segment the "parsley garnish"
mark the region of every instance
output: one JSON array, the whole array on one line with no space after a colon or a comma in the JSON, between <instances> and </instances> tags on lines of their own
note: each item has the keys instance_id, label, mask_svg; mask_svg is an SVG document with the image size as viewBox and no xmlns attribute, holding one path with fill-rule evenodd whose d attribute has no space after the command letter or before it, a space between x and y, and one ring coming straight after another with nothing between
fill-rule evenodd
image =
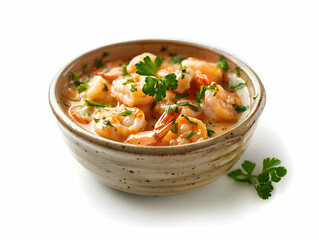
<instances>
[{"instance_id":1,"label":"parsley garnish","mask_svg":"<svg viewBox=\"0 0 319 240\"><path fill-rule=\"evenodd\" d=\"M169 74L164 77L163 78L157 75L157 69L163 64L163 60L158 57L157 56L154 63L153 63L150 58L149 56L148 56L144 58L144 62L140 62L136 64L135 64L137 71L138 74L146 76L145 83L142 90L145 94L150 96L154 96L155 100L157 101L161 101L166 95L166 91L170 89L174 90L178 87L178 82L174 73Z\"/></svg>"},{"instance_id":2,"label":"parsley garnish","mask_svg":"<svg viewBox=\"0 0 319 240\"><path fill-rule=\"evenodd\" d=\"M130 91L133 92L137 91L136 85L132 84L131 85Z\"/></svg>"},{"instance_id":3,"label":"parsley garnish","mask_svg":"<svg viewBox=\"0 0 319 240\"><path fill-rule=\"evenodd\" d=\"M211 130L207 129L207 133L208 137L209 137L215 133L213 130Z\"/></svg>"},{"instance_id":4,"label":"parsley garnish","mask_svg":"<svg viewBox=\"0 0 319 240\"><path fill-rule=\"evenodd\" d=\"M85 106L84 106L77 111L79 115L85 116L89 117L90 115L90 113L88 111L90 108L91 107L85 104Z\"/></svg>"},{"instance_id":5,"label":"parsley garnish","mask_svg":"<svg viewBox=\"0 0 319 240\"><path fill-rule=\"evenodd\" d=\"M232 105L238 113L244 112L245 111L249 109L249 106L239 106L236 104L232 104Z\"/></svg>"},{"instance_id":6,"label":"parsley garnish","mask_svg":"<svg viewBox=\"0 0 319 240\"><path fill-rule=\"evenodd\" d=\"M173 134L177 134L178 130L178 123L175 122L172 126L170 130Z\"/></svg>"},{"instance_id":7,"label":"parsley garnish","mask_svg":"<svg viewBox=\"0 0 319 240\"><path fill-rule=\"evenodd\" d=\"M238 77L239 75L240 77L239 67L237 67L235 69Z\"/></svg>"},{"instance_id":8,"label":"parsley garnish","mask_svg":"<svg viewBox=\"0 0 319 240\"><path fill-rule=\"evenodd\" d=\"M226 71L230 68L229 67L226 60L225 59L223 55L221 55L219 61L217 63L217 67L221 68L221 69Z\"/></svg>"},{"instance_id":9,"label":"parsley garnish","mask_svg":"<svg viewBox=\"0 0 319 240\"><path fill-rule=\"evenodd\" d=\"M175 105L169 105L171 106L167 106L165 110L168 115L172 109L175 113L178 113L178 107Z\"/></svg>"},{"instance_id":10,"label":"parsley garnish","mask_svg":"<svg viewBox=\"0 0 319 240\"><path fill-rule=\"evenodd\" d=\"M76 88L78 91L78 93L80 93L88 89L89 85L88 84L88 80L85 81L77 86Z\"/></svg>"},{"instance_id":11,"label":"parsley garnish","mask_svg":"<svg viewBox=\"0 0 319 240\"><path fill-rule=\"evenodd\" d=\"M85 99L85 102L91 106L101 107L105 107L104 104L104 102L97 102L91 101L87 99Z\"/></svg>"},{"instance_id":12,"label":"parsley garnish","mask_svg":"<svg viewBox=\"0 0 319 240\"><path fill-rule=\"evenodd\" d=\"M162 52L167 51L167 47L166 46L162 46L160 51Z\"/></svg>"},{"instance_id":13,"label":"parsley garnish","mask_svg":"<svg viewBox=\"0 0 319 240\"><path fill-rule=\"evenodd\" d=\"M104 125L108 125L112 127L114 127L109 120L104 120L103 123Z\"/></svg>"},{"instance_id":14,"label":"parsley garnish","mask_svg":"<svg viewBox=\"0 0 319 240\"><path fill-rule=\"evenodd\" d=\"M195 126L199 125L197 123L190 120L187 116L183 115L182 117L183 117L190 123Z\"/></svg>"},{"instance_id":15,"label":"parsley garnish","mask_svg":"<svg viewBox=\"0 0 319 240\"><path fill-rule=\"evenodd\" d=\"M119 114L121 116L127 116L132 114L133 112L134 111L127 110Z\"/></svg>"},{"instance_id":16,"label":"parsley garnish","mask_svg":"<svg viewBox=\"0 0 319 240\"><path fill-rule=\"evenodd\" d=\"M95 59L94 62L94 66L97 68L99 68L103 66L103 59L109 55L109 53L105 52L103 52L102 57L99 59Z\"/></svg>"},{"instance_id":17,"label":"parsley garnish","mask_svg":"<svg viewBox=\"0 0 319 240\"><path fill-rule=\"evenodd\" d=\"M186 57L179 57L177 54L171 53L168 55L172 57L172 58L170 62L172 62L170 63L174 65L177 64L181 64L182 61L186 59Z\"/></svg>"},{"instance_id":18,"label":"parsley garnish","mask_svg":"<svg viewBox=\"0 0 319 240\"><path fill-rule=\"evenodd\" d=\"M70 97L69 100L74 101L80 101L81 99L80 98L76 98Z\"/></svg>"},{"instance_id":19,"label":"parsley garnish","mask_svg":"<svg viewBox=\"0 0 319 240\"><path fill-rule=\"evenodd\" d=\"M97 123L101 120L97 118L94 118L94 122Z\"/></svg>"},{"instance_id":20,"label":"parsley garnish","mask_svg":"<svg viewBox=\"0 0 319 240\"><path fill-rule=\"evenodd\" d=\"M245 87L246 85L246 83L239 80L235 80L233 81L232 81L228 83L229 87L230 88L235 90L239 90Z\"/></svg>"},{"instance_id":21,"label":"parsley garnish","mask_svg":"<svg viewBox=\"0 0 319 240\"><path fill-rule=\"evenodd\" d=\"M199 112L199 109L195 106L191 104L188 102L181 102L177 104L181 106L186 106L187 107L193 111L195 112Z\"/></svg>"},{"instance_id":22,"label":"parsley garnish","mask_svg":"<svg viewBox=\"0 0 319 240\"><path fill-rule=\"evenodd\" d=\"M236 91L245 87L246 85L247 84L239 80L235 80L230 82L229 81L228 85L230 88L236 90Z\"/></svg>"},{"instance_id":23,"label":"parsley garnish","mask_svg":"<svg viewBox=\"0 0 319 240\"><path fill-rule=\"evenodd\" d=\"M86 69L88 65L88 63L87 62L83 63L82 68L82 69Z\"/></svg>"},{"instance_id":24,"label":"parsley garnish","mask_svg":"<svg viewBox=\"0 0 319 240\"><path fill-rule=\"evenodd\" d=\"M128 62L127 65L126 63L122 69L123 75L124 76L131 76L131 74L127 72L127 68Z\"/></svg>"},{"instance_id":25,"label":"parsley garnish","mask_svg":"<svg viewBox=\"0 0 319 240\"><path fill-rule=\"evenodd\" d=\"M127 81L122 83L122 85L125 85L129 83L130 82L134 82L134 80L132 79L128 79Z\"/></svg>"},{"instance_id":26,"label":"parsley garnish","mask_svg":"<svg viewBox=\"0 0 319 240\"><path fill-rule=\"evenodd\" d=\"M186 139L190 139L196 132L195 131L191 131L186 137Z\"/></svg>"},{"instance_id":27,"label":"parsley garnish","mask_svg":"<svg viewBox=\"0 0 319 240\"><path fill-rule=\"evenodd\" d=\"M254 96L253 97L254 100L257 99L258 95L259 97L259 93L258 93Z\"/></svg>"},{"instance_id":28,"label":"parsley garnish","mask_svg":"<svg viewBox=\"0 0 319 240\"><path fill-rule=\"evenodd\" d=\"M104 85L104 89L102 90L107 91L108 91L108 87L105 83L101 83Z\"/></svg>"},{"instance_id":29,"label":"parsley garnish","mask_svg":"<svg viewBox=\"0 0 319 240\"><path fill-rule=\"evenodd\" d=\"M245 173L240 169L234 170L227 175L236 181L242 182L246 182L254 186L260 198L264 199L264 200L269 198L273 189L272 182L278 182L286 175L287 171L283 166L275 167L282 163L280 160L274 158L270 159L271 158L267 158L263 160L263 168L261 172L257 175L253 175L252 173L256 165L256 164L246 160L243 162L242 167L246 173Z\"/></svg>"},{"instance_id":30,"label":"parsley garnish","mask_svg":"<svg viewBox=\"0 0 319 240\"><path fill-rule=\"evenodd\" d=\"M107 107L115 107L116 106L115 103L110 103L105 106Z\"/></svg>"},{"instance_id":31,"label":"parsley garnish","mask_svg":"<svg viewBox=\"0 0 319 240\"><path fill-rule=\"evenodd\" d=\"M101 70L105 73L109 72L111 69L112 68L104 68Z\"/></svg>"},{"instance_id":32,"label":"parsley garnish","mask_svg":"<svg viewBox=\"0 0 319 240\"><path fill-rule=\"evenodd\" d=\"M196 99L198 103L201 103L202 101L202 99L206 91L206 90L210 89L214 89L216 88L216 84L214 82L214 84L210 86L202 85L199 91L197 91L196 95L197 95Z\"/></svg>"}]
</instances>

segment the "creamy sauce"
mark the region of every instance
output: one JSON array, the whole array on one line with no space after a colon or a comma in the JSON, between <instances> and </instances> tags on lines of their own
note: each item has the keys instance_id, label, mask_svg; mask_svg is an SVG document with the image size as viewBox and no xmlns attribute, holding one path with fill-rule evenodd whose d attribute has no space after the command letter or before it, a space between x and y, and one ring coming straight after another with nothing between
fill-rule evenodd
<instances>
[{"instance_id":1,"label":"creamy sauce","mask_svg":"<svg viewBox=\"0 0 319 240\"><path fill-rule=\"evenodd\" d=\"M200 141L223 134L237 123L243 115L249 112L244 110L249 108L249 93L244 81L234 72L223 70L217 67L217 63L211 63L190 57L183 60L177 56L171 56L164 53L157 56L150 53L144 53L131 59L120 59L98 64L90 71L84 68L82 73L70 73L70 82L64 87L62 97L65 108L68 112L70 117L78 124L89 131L112 140L144 145L178 145ZM154 77L136 73L137 63L147 62L143 60L148 56L154 64L156 57L164 59L162 64L156 70L158 79L162 79L170 74L174 74L177 81L177 88L172 87L166 91L166 97L156 102L154 97L144 93L144 87L149 77ZM161 117L170 121L160 126L158 121ZM237 82L235 89L231 83ZM177 60L176 64L172 64L172 60ZM203 88L208 88L199 95ZM239 82L242 87L237 87Z\"/></svg>"}]
</instances>

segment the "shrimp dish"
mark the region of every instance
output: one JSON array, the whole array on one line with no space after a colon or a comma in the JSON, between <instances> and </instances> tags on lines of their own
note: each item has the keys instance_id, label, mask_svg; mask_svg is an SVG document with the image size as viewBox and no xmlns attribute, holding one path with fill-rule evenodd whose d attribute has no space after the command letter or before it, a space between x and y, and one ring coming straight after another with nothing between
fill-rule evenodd
<instances>
[{"instance_id":1,"label":"shrimp dish","mask_svg":"<svg viewBox=\"0 0 319 240\"><path fill-rule=\"evenodd\" d=\"M241 69L237 67L230 69L224 56L220 55L219 61L214 62L180 54L172 53L165 49L157 54L147 52L141 53L128 59L107 60L110 54L104 52L100 58L95 59L93 63L84 62L81 71L75 72L69 72L69 80L63 89L61 97L63 107L70 117L80 126L95 134L113 141L144 146L169 146L196 143L222 134L238 123L249 111L250 102L256 97L250 99L246 83L240 76Z\"/></svg>"}]
</instances>

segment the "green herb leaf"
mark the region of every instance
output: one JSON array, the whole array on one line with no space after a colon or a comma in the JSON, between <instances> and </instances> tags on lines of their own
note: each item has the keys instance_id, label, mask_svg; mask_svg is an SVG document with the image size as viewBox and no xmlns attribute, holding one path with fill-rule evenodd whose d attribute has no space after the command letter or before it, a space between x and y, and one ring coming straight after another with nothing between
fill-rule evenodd
<instances>
[{"instance_id":1,"label":"green herb leaf","mask_svg":"<svg viewBox=\"0 0 319 240\"><path fill-rule=\"evenodd\" d=\"M246 173L242 172L242 170L238 169L229 173L227 175L236 181L242 182L246 182L253 185L256 191L260 198L264 199L268 199L271 195L273 188L272 182L278 182L286 175L287 171L283 166L276 167L282 162L279 160L274 158L270 159L271 158L267 158L263 160L263 170L257 175L252 174L255 168L256 164L246 160L242 165L242 166Z\"/></svg>"},{"instance_id":2,"label":"green herb leaf","mask_svg":"<svg viewBox=\"0 0 319 240\"><path fill-rule=\"evenodd\" d=\"M232 104L236 111L239 113L243 112L249 109L249 106L239 106L236 104Z\"/></svg>"},{"instance_id":3,"label":"green herb leaf","mask_svg":"<svg viewBox=\"0 0 319 240\"><path fill-rule=\"evenodd\" d=\"M115 103L110 103L105 106L107 107L116 107Z\"/></svg>"},{"instance_id":4,"label":"green herb leaf","mask_svg":"<svg viewBox=\"0 0 319 240\"><path fill-rule=\"evenodd\" d=\"M181 106L186 106L187 107L193 111L195 112L199 112L199 109L195 106L191 104L188 102L181 102L177 104Z\"/></svg>"},{"instance_id":5,"label":"green herb leaf","mask_svg":"<svg viewBox=\"0 0 319 240\"><path fill-rule=\"evenodd\" d=\"M221 55L219 61L217 63L217 67L221 68L221 69L226 71L230 68L229 67L226 60L223 55Z\"/></svg>"},{"instance_id":6,"label":"green herb leaf","mask_svg":"<svg viewBox=\"0 0 319 240\"><path fill-rule=\"evenodd\" d=\"M87 80L86 82L80 84L75 88L79 91L77 92L80 93L88 89L89 86Z\"/></svg>"},{"instance_id":7,"label":"green herb leaf","mask_svg":"<svg viewBox=\"0 0 319 240\"><path fill-rule=\"evenodd\" d=\"M240 77L239 67L237 67L235 69L238 77L239 75Z\"/></svg>"},{"instance_id":8,"label":"green herb leaf","mask_svg":"<svg viewBox=\"0 0 319 240\"><path fill-rule=\"evenodd\" d=\"M196 96L197 96L196 99L198 103L201 103L202 101L202 99L206 91L206 90L210 89L214 89L218 86L215 83L214 84L210 86L202 85L199 91L197 91Z\"/></svg>"},{"instance_id":9,"label":"green herb leaf","mask_svg":"<svg viewBox=\"0 0 319 240\"><path fill-rule=\"evenodd\" d=\"M85 101L88 105L92 106L101 107L105 107L104 102L97 102L91 101L87 99L85 99Z\"/></svg>"},{"instance_id":10,"label":"green herb leaf","mask_svg":"<svg viewBox=\"0 0 319 240\"><path fill-rule=\"evenodd\" d=\"M199 125L197 123L190 120L187 116L183 115L182 117L183 117L190 123L195 126Z\"/></svg>"},{"instance_id":11,"label":"green herb leaf","mask_svg":"<svg viewBox=\"0 0 319 240\"><path fill-rule=\"evenodd\" d=\"M127 65L129 64L125 64L122 70L123 74L123 76L131 76L131 74L127 72Z\"/></svg>"},{"instance_id":12,"label":"green herb leaf","mask_svg":"<svg viewBox=\"0 0 319 240\"><path fill-rule=\"evenodd\" d=\"M162 46L160 51L162 52L167 51L167 47L166 46Z\"/></svg>"},{"instance_id":13,"label":"green herb leaf","mask_svg":"<svg viewBox=\"0 0 319 240\"><path fill-rule=\"evenodd\" d=\"M258 95L259 97L259 93L258 93L254 96L253 97L254 100L257 99Z\"/></svg>"},{"instance_id":14,"label":"green herb leaf","mask_svg":"<svg viewBox=\"0 0 319 240\"><path fill-rule=\"evenodd\" d=\"M134 81L133 79L128 79L127 81L122 83L122 85L125 85L131 82L135 82Z\"/></svg>"},{"instance_id":15,"label":"green herb leaf","mask_svg":"<svg viewBox=\"0 0 319 240\"><path fill-rule=\"evenodd\" d=\"M73 80L75 80L75 81L79 79L80 77L80 76L79 72L75 72L73 75Z\"/></svg>"},{"instance_id":16,"label":"green herb leaf","mask_svg":"<svg viewBox=\"0 0 319 240\"><path fill-rule=\"evenodd\" d=\"M88 63L87 62L83 63L82 68L82 69L86 69L88 67Z\"/></svg>"},{"instance_id":17,"label":"green herb leaf","mask_svg":"<svg viewBox=\"0 0 319 240\"><path fill-rule=\"evenodd\" d=\"M230 88L235 90L239 90L245 87L246 86L245 82L243 82L239 80L235 80L228 83L228 84Z\"/></svg>"},{"instance_id":18,"label":"green herb leaf","mask_svg":"<svg viewBox=\"0 0 319 240\"><path fill-rule=\"evenodd\" d=\"M196 132L195 131L191 131L186 137L186 139L190 139Z\"/></svg>"},{"instance_id":19,"label":"green herb leaf","mask_svg":"<svg viewBox=\"0 0 319 240\"><path fill-rule=\"evenodd\" d=\"M114 127L109 120L104 120L103 123L104 125L108 125L109 126Z\"/></svg>"},{"instance_id":20,"label":"green herb leaf","mask_svg":"<svg viewBox=\"0 0 319 240\"><path fill-rule=\"evenodd\" d=\"M76 98L70 97L69 100L74 101L80 101L81 99L80 98Z\"/></svg>"},{"instance_id":21,"label":"green herb leaf","mask_svg":"<svg viewBox=\"0 0 319 240\"><path fill-rule=\"evenodd\" d=\"M177 134L178 132L178 123L175 122L171 128L170 130L173 134Z\"/></svg>"},{"instance_id":22,"label":"green herb leaf","mask_svg":"<svg viewBox=\"0 0 319 240\"><path fill-rule=\"evenodd\" d=\"M177 105L171 105L172 110L176 113L178 113L179 110L178 109Z\"/></svg>"},{"instance_id":23,"label":"green herb leaf","mask_svg":"<svg viewBox=\"0 0 319 240\"><path fill-rule=\"evenodd\" d=\"M105 73L109 72L111 69L112 68L104 68L101 70Z\"/></svg>"},{"instance_id":24,"label":"green herb leaf","mask_svg":"<svg viewBox=\"0 0 319 240\"><path fill-rule=\"evenodd\" d=\"M94 118L94 122L97 123L101 120L97 118Z\"/></svg>"},{"instance_id":25,"label":"green herb leaf","mask_svg":"<svg viewBox=\"0 0 319 240\"><path fill-rule=\"evenodd\" d=\"M176 90L178 86L178 82L177 79L176 74L172 73L167 75L163 78L163 80L165 84L166 90L172 89L170 90Z\"/></svg>"},{"instance_id":26,"label":"green herb leaf","mask_svg":"<svg viewBox=\"0 0 319 240\"><path fill-rule=\"evenodd\" d=\"M154 64L151 60L149 56L146 56L143 60L145 61L143 62L136 63L135 66L137 70L137 74L147 76L151 76L158 77L157 73L157 69L161 66L162 66L163 62L161 58L157 57L156 58Z\"/></svg>"},{"instance_id":27,"label":"green herb leaf","mask_svg":"<svg viewBox=\"0 0 319 240\"><path fill-rule=\"evenodd\" d=\"M103 52L102 57L99 59L95 59L93 64L95 64L93 65L97 68L101 68L103 65L103 59L109 55L109 53L105 52Z\"/></svg>"},{"instance_id":28,"label":"green herb leaf","mask_svg":"<svg viewBox=\"0 0 319 240\"><path fill-rule=\"evenodd\" d=\"M101 83L104 85L104 89L102 90L107 91L108 91L108 87L105 83Z\"/></svg>"},{"instance_id":29,"label":"green herb leaf","mask_svg":"<svg viewBox=\"0 0 319 240\"><path fill-rule=\"evenodd\" d=\"M177 54L171 53L168 55L172 57L172 58L170 62L170 63L174 65L177 64L181 64L182 61L186 59L186 57L179 57Z\"/></svg>"},{"instance_id":30,"label":"green herb leaf","mask_svg":"<svg viewBox=\"0 0 319 240\"><path fill-rule=\"evenodd\" d=\"M212 136L215 132L215 131L207 129L207 133L208 137Z\"/></svg>"},{"instance_id":31,"label":"green herb leaf","mask_svg":"<svg viewBox=\"0 0 319 240\"><path fill-rule=\"evenodd\" d=\"M127 110L119 114L121 116L127 116L132 114L133 112L134 111Z\"/></svg>"},{"instance_id":32,"label":"green herb leaf","mask_svg":"<svg viewBox=\"0 0 319 240\"><path fill-rule=\"evenodd\" d=\"M81 108L77 111L79 115L89 117L90 115L90 113L88 111L88 107L85 107L85 106Z\"/></svg>"},{"instance_id":33,"label":"green herb leaf","mask_svg":"<svg viewBox=\"0 0 319 240\"><path fill-rule=\"evenodd\" d=\"M130 91L132 92L136 92L137 90L136 85L132 84L131 85Z\"/></svg>"}]
</instances>

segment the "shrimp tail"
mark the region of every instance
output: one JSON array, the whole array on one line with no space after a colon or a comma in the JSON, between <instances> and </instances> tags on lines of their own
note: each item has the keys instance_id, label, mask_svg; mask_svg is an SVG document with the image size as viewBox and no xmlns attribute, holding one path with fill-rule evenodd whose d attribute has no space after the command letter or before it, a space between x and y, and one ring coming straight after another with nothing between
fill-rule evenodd
<instances>
[{"instance_id":1,"label":"shrimp tail","mask_svg":"<svg viewBox=\"0 0 319 240\"><path fill-rule=\"evenodd\" d=\"M168 132L171 128L175 122L175 121L179 116L181 114L182 108L178 106L178 111L176 112L171 109L170 113L164 112L158 121L156 122L155 127L153 131L146 131L135 134L131 134L126 140L125 142L130 144L148 146L152 146L158 143Z\"/></svg>"}]
</instances>

